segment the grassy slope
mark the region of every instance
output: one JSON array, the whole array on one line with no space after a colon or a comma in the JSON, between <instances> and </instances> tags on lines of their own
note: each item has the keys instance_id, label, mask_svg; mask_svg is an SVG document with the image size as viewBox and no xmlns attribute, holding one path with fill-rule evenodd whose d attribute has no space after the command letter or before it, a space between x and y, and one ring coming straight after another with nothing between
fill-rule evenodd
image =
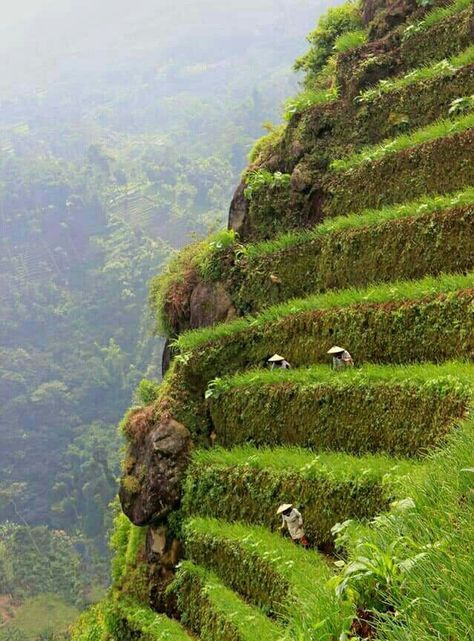
<instances>
[{"instance_id":1,"label":"grassy slope","mask_svg":"<svg viewBox=\"0 0 474 641\"><path fill-rule=\"evenodd\" d=\"M233 639L241 641L281 641L285 636L284 629L264 615L258 608L249 605L223 584L216 575L188 561L184 561L180 566L172 589L176 593L183 622L204 641L224 641L228 639Z\"/></svg>"},{"instance_id":2,"label":"grassy slope","mask_svg":"<svg viewBox=\"0 0 474 641\"><path fill-rule=\"evenodd\" d=\"M331 529L337 522L352 518L369 519L387 508L397 494L397 486L400 477L409 473L415 465L402 459L379 456L352 457L346 454L312 453L306 450L293 448L256 449L248 446L227 450L197 451L188 471L183 500L183 512L187 515L213 516L231 522L238 521L261 525L273 531L280 523L274 512L280 503L291 502L303 510L306 531L312 546L328 550L333 548Z\"/></svg>"},{"instance_id":3,"label":"grassy slope","mask_svg":"<svg viewBox=\"0 0 474 641\"><path fill-rule=\"evenodd\" d=\"M327 365L291 370L253 370L211 382L209 389L211 417L218 444L228 447L247 442L260 446L292 445L315 449L343 451L359 454L366 452L387 452L393 455L413 456L422 454L440 443L453 428L454 422L463 416L471 398L474 379L474 367L471 363L453 362L440 365L385 366L369 364L342 372L333 372Z\"/></svg>"},{"instance_id":4,"label":"grassy slope","mask_svg":"<svg viewBox=\"0 0 474 641\"><path fill-rule=\"evenodd\" d=\"M346 308L352 305L365 304L380 304L392 302L415 300L430 296L454 292L458 290L468 289L474 286L474 272L466 275L444 274L438 277L427 277L418 281L401 281L385 284L377 284L365 289L352 288L290 301L265 310L255 318L249 317L240 319L211 328L204 328L185 333L177 339L176 345L181 352L186 352L201 347L207 343L232 336L247 328L258 329L263 328L267 323L276 322L284 317L307 311L321 311L340 308Z\"/></svg>"},{"instance_id":5,"label":"grassy slope","mask_svg":"<svg viewBox=\"0 0 474 641\"><path fill-rule=\"evenodd\" d=\"M372 162L383 158L388 155L397 153L404 150L429 142L442 138L450 137L468 130L474 127L474 113L469 113L456 119L444 119L429 125L409 134L405 134L393 139L387 140L380 144L368 147L358 151L353 155L345 159L335 160L331 163L331 168L335 171L346 171L366 162Z\"/></svg>"},{"instance_id":6,"label":"grassy slope","mask_svg":"<svg viewBox=\"0 0 474 641\"><path fill-rule=\"evenodd\" d=\"M344 231L350 232L406 218L418 217L456 207L474 204L474 188L470 187L457 193L438 196L427 196L407 203L386 206L380 209L369 209L357 214L351 214L326 220L312 229L292 232L282 234L273 239L245 246L245 256L250 260L286 250L324 236Z\"/></svg>"},{"instance_id":7,"label":"grassy slope","mask_svg":"<svg viewBox=\"0 0 474 641\"><path fill-rule=\"evenodd\" d=\"M186 549L192 560L207 563L226 584L239 591L265 609L269 608L290 623L290 628L302 631L313 626L320 626L320 634L335 635L337 639L342 628L341 620L351 612L351 607L341 606L327 588L327 583L333 572L323 557L317 553L305 550L263 528L248 526L239 523L231 524L218 520L200 518L187 522L185 531Z\"/></svg>"},{"instance_id":8,"label":"grassy slope","mask_svg":"<svg viewBox=\"0 0 474 641\"><path fill-rule=\"evenodd\" d=\"M252 370L240 373L215 381L215 389L219 392L224 392L231 387L243 387L257 385L269 385L287 383L298 385L311 385L329 384L335 387L345 387L349 385L374 384L381 383L396 385L402 383L412 384L416 386L427 384L435 386L438 380L441 385L444 378L451 377L470 388L474 383L474 364L470 362L454 361L440 364L426 363L392 366L370 363L366 363L360 368L349 368L345 370L336 372L327 366L318 365L306 368L285 370Z\"/></svg>"},{"instance_id":9,"label":"grassy slope","mask_svg":"<svg viewBox=\"0 0 474 641\"><path fill-rule=\"evenodd\" d=\"M389 93L418 83L441 77L448 77L463 67L474 63L474 47L470 46L461 53L445 60L418 68L403 76L382 81L374 87L364 91L355 99L359 102L367 102L380 95L385 93Z\"/></svg>"}]
</instances>

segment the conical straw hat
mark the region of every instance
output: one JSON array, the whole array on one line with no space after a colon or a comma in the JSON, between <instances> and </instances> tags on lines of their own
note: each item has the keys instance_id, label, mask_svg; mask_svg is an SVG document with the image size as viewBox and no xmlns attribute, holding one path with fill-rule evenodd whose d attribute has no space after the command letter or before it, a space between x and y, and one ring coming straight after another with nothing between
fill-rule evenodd
<instances>
[{"instance_id":1,"label":"conical straw hat","mask_svg":"<svg viewBox=\"0 0 474 641\"><path fill-rule=\"evenodd\" d=\"M335 354L340 353L345 351L345 349L337 346L334 346L326 353L331 354Z\"/></svg>"},{"instance_id":2,"label":"conical straw hat","mask_svg":"<svg viewBox=\"0 0 474 641\"><path fill-rule=\"evenodd\" d=\"M281 504L277 511L277 515L280 515L287 510L293 507L293 504Z\"/></svg>"},{"instance_id":3,"label":"conical straw hat","mask_svg":"<svg viewBox=\"0 0 474 641\"><path fill-rule=\"evenodd\" d=\"M284 357L281 356L277 354L274 354L270 359L269 357L268 362L276 362L285 360Z\"/></svg>"}]
</instances>

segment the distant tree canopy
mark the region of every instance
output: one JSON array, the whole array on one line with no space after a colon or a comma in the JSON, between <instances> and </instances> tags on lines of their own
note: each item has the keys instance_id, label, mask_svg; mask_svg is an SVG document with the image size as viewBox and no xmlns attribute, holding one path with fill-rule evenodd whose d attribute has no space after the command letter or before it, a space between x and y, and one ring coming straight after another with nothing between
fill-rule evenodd
<instances>
[{"instance_id":1,"label":"distant tree canopy","mask_svg":"<svg viewBox=\"0 0 474 641\"><path fill-rule=\"evenodd\" d=\"M109 525L108 506L115 494L122 445L115 428L141 380L147 379L134 398L139 404L154 396L159 378L161 339L151 335L151 323L145 310L148 281L162 269L174 250L225 223L229 202L254 139L261 134L262 122L279 118L281 101L295 90L296 82L290 73L290 61L296 56L313 10L302 0L288 10L276 0L265 0L258 13L259 29L247 19L252 3L209 1L189 8L198 15L213 15L213 21L193 21L192 39L165 3L153 30L162 30L163 13L167 15L166 45L150 35L148 21L134 39L144 45L140 53L117 50L112 60L89 59L89 52L64 58L47 90L24 89L12 96L3 94L5 71L0 79L0 300L0 520L36 530L44 525L54 531L64 531L81 558L81 572L103 581L108 568L107 531ZM4 549L5 559L19 554L18 532ZM20 565L16 565L23 596L28 590ZM49 77L50 69L36 68L39 78ZM150 3L152 21L156 19L156 3ZM13 580L4 565L4 582ZM46 546L46 531L37 535Z\"/></svg>"}]
</instances>

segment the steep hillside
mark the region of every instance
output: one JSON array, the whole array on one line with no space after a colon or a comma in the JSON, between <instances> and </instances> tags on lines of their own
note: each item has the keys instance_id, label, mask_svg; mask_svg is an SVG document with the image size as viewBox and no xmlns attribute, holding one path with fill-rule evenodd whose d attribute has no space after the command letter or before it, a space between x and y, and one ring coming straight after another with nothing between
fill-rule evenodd
<instances>
[{"instance_id":1,"label":"steep hillside","mask_svg":"<svg viewBox=\"0 0 474 641\"><path fill-rule=\"evenodd\" d=\"M154 639L221 641L382 639L388 641L474 639L472 538L474 421L471 417L474 371L474 7L471 2L363 1L359 8L351 4L330 11L310 36L310 51L296 62L305 75L301 94L286 104L286 123L258 142L230 207L229 229L184 250L150 289L158 327L169 336L163 384L142 383L145 405L131 409L121 424L128 443L120 491L122 510L115 519L113 585L107 600L85 614L73 634L74 641ZM302 512L310 549L304 549L279 533L276 508L290 502ZM334 344L348 348L356 367L332 372L327 352ZM267 370L265 361L277 351L291 363L291 370Z\"/></svg>"}]
</instances>

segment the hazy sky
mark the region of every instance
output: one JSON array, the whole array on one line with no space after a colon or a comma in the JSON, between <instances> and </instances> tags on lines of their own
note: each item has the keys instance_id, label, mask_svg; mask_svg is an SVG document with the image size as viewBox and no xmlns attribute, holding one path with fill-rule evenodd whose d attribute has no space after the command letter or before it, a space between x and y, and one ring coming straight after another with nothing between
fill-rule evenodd
<instances>
[{"instance_id":1,"label":"hazy sky","mask_svg":"<svg viewBox=\"0 0 474 641\"><path fill-rule=\"evenodd\" d=\"M342 0L0 0L0 57L9 63L0 65L0 99L16 91L23 92L36 85L42 87L61 73L69 73L71 61L78 61L90 69L99 70L103 65L119 64L120 60L137 52L167 48L168 43L177 48L171 54L183 56L192 51L197 34L211 42L215 38L237 42L240 37L248 37L251 33L258 39L261 28L274 33L276 40L281 37L277 27L286 26L287 35L301 40L301 48L305 48L304 35L310 31L322 9L330 4L338 4Z\"/></svg>"},{"instance_id":2,"label":"hazy sky","mask_svg":"<svg viewBox=\"0 0 474 641\"><path fill-rule=\"evenodd\" d=\"M55 0L0 0L1 14L2 27L8 27L16 24L34 16L48 5L52 3Z\"/></svg>"}]
</instances>

